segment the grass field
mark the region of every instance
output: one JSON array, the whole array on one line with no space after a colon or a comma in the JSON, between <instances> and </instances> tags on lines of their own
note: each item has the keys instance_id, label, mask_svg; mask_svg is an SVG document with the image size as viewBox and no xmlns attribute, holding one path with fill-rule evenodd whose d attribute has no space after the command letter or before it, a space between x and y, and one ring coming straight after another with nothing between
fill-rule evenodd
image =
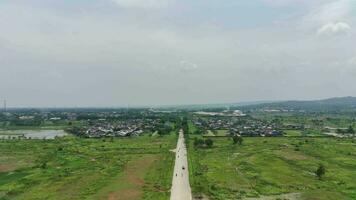
<instances>
[{"instance_id":1,"label":"grass field","mask_svg":"<svg viewBox=\"0 0 356 200\"><path fill-rule=\"evenodd\" d=\"M298 130L284 130L285 136L290 137L302 136L302 134L303 136L302 131Z\"/></svg>"},{"instance_id":2,"label":"grass field","mask_svg":"<svg viewBox=\"0 0 356 200\"><path fill-rule=\"evenodd\" d=\"M188 121L188 125L189 131L190 133L194 134L197 129L197 127L190 121Z\"/></svg>"},{"instance_id":3,"label":"grass field","mask_svg":"<svg viewBox=\"0 0 356 200\"><path fill-rule=\"evenodd\" d=\"M175 148L176 140L176 134L163 137L155 137L143 136L134 138L97 140L93 139L80 139L72 137L67 137L54 140L0 140L0 200L15 199L118 199L168 199L174 161L174 154L168 150Z\"/></svg>"},{"instance_id":4,"label":"grass field","mask_svg":"<svg viewBox=\"0 0 356 200\"><path fill-rule=\"evenodd\" d=\"M207 196L211 199L221 200L236 199L280 199L331 200L356 199L356 141L351 139L317 138L294 138L283 137L279 138L245 138L242 145L233 146L232 141L225 138L214 138L214 147L210 149L194 149L191 139L189 146L189 155L190 175L192 189L195 194L203 194ZM326 175L320 180L315 176L315 172L320 163L326 167Z\"/></svg>"},{"instance_id":5,"label":"grass field","mask_svg":"<svg viewBox=\"0 0 356 200\"><path fill-rule=\"evenodd\" d=\"M227 136L229 134L228 130L217 130L217 132L216 136Z\"/></svg>"},{"instance_id":6,"label":"grass field","mask_svg":"<svg viewBox=\"0 0 356 200\"><path fill-rule=\"evenodd\" d=\"M292 137L301 137L299 136L308 137L325 137L326 135L321 132L323 131L311 129L308 129L304 131L298 130L286 130L282 131L286 134L283 136Z\"/></svg>"},{"instance_id":7,"label":"grass field","mask_svg":"<svg viewBox=\"0 0 356 200\"><path fill-rule=\"evenodd\" d=\"M209 130L206 132L208 133L204 135L207 136L221 136L219 137L224 136L228 136L229 134L228 130L217 130L211 131L213 130Z\"/></svg>"}]
</instances>

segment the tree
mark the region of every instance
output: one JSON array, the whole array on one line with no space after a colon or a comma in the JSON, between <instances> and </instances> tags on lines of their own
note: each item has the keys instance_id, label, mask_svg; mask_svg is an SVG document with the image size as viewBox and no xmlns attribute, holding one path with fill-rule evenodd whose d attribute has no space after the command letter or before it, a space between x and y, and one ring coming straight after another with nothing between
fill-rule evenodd
<instances>
[{"instance_id":1,"label":"tree","mask_svg":"<svg viewBox=\"0 0 356 200\"><path fill-rule=\"evenodd\" d=\"M242 144L243 140L244 139L240 136L235 135L234 137L233 135L233 143L234 145L238 143L240 146Z\"/></svg>"},{"instance_id":2,"label":"tree","mask_svg":"<svg viewBox=\"0 0 356 200\"><path fill-rule=\"evenodd\" d=\"M196 147L200 147L204 145L204 140L202 139L194 138L194 146Z\"/></svg>"},{"instance_id":3,"label":"tree","mask_svg":"<svg viewBox=\"0 0 356 200\"><path fill-rule=\"evenodd\" d=\"M323 175L324 177L326 170L324 166L325 165L320 164L317 170L315 171L317 172L315 172L319 179L321 179Z\"/></svg>"},{"instance_id":4,"label":"tree","mask_svg":"<svg viewBox=\"0 0 356 200\"><path fill-rule=\"evenodd\" d=\"M350 125L347 130L347 133L354 134L355 132L355 131L351 125Z\"/></svg>"},{"instance_id":5,"label":"tree","mask_svg":"<svg viewBox=\"0 0 356 200\"><path fill-rule=\"evenodd\" d=\"M202 135L203 134L203 130L199 128L197 128L194 132L193 134L198 135Z\"/></svg>"},{"instance_id":6,"label":"tree","mask_svg":"<svg viewBox=\"0 0 356 200\"><path fill-rule=\"evenodd\" d=\"M336 131L339 135L340 134L344 133L343 130L338 128Z\"/></svg>"},{"instance_id":7,"label":"tree","mask_svg":"<svg viewBox=\"0 0 356 200\"><path fill-rule=\"evenodd\" d=\"M205 142L206 146L210 148L213 146L213 140L209 138L210 139L206 139Z\"/></svg>"}]
</instances>

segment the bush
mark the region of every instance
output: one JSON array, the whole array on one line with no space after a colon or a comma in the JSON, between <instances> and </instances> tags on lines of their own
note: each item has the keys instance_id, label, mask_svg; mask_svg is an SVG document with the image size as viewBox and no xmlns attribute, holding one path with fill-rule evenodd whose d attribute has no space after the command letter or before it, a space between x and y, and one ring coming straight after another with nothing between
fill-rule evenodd
<instances>
[{"instance_id":1,"label":"bush","mask_svg":"<svg viewBox=\"0 0 356 200\"><path fill-rule=\"evenodd\" d=\"M243 141L243 138L240 136L235 135L234 137L233 135L233 143L234 145L237 144L241 145Z\"/></svg>"},{"instance_id":2,"label":"bush","mask_svg":"<svg viewBox=\"0 0 356 200\"><path fill-rule=\"evenodd\" d=\"M316 173L317 176L320 180L325 174L326 170L324 166L325 165L320 164L318 168L315 173Z\"/></svg>"},{"instance_id":3,"label":"bush","mask_svg":"<svg viewBox=\"0 0 356 200\"><path fill-rule=\"evenodd\" d=\"M203 139L198 138L194 138L194 143L193 143L195 147L201 147L199 148L206 147L211 148L213 145L213 140L211 139L210 138L205 140Z\"/></svg>"},{"instance_id":4,"label":"bush","mask_svg":"<svg viewBox=\"0 0 356 200\"><path fill-rule=\"evenodd\" d=\"M210 139L205 140L205 143L207 147L211 148L213 145L213 140L209 138Z\"/></svg>"}]
</instances>

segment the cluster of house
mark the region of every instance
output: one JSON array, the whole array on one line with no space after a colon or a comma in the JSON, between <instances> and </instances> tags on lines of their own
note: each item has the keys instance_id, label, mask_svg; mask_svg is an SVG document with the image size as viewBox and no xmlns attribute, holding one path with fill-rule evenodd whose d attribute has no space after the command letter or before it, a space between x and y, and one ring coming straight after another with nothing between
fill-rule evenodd
<instances>
[{"instance_id":1,"label":"cluster of house","mask_svg":"<svg viewBox=\"0 0 356 200\"><path fill-rule=\"evenodd\" d=\"M91 138L108 137L112 137L123 136L121 137L128 136L137 136L144 132L140 129L136 127L127 127L124 129L119 129L110 124L98 124L91 127L86 130L85 135L86 136Z\"/></svg>"},{"instance_id":2,"label":"cluster of house","mask_svg":"<svg viewBox=\"0 0 356 200\"><path fill-rule=\"evenodd\" d=\"M265 125L261 126L245 126L241 128L232 128L229 130L231 135L250 136L258 136L265 137L263 136L269 137L278 136L282 136L283 134L283 132L275 129L273 126L269 125Z\"/></svg>"},{"instance_id":3,"label":"cluster of house","mask_svg":"<svg viewBox=\"0 0 356 200\"><path fill-rule=\"evenodd\" d=\"M193 119L193 123L198 127L205 130L229 130L230 135L253 136L282 136L283 132L279 130L278 126L276 124L270 123L265 122L248 117L249 118L210 118L212 117L206 118L198 118Z\"/></svg>"},{"instance_id":4,"label":"cluster of house","mask_svg":"<svg viewBox=\"0 0 356 200\"><path fill-rule=\"evenodd\" d=\"M77 114L76 113L68 112L55 112L39 111L36 110L32 111L25 111L27 112L21 111L16 112L8 113L7 114L8 119L15 119L25 121L37 119L39 120L50 121L69 120L76 120L77 116Z\"/></svg>"},{"instance_id":5,"label":"cluster of house","mask_svg":"<svg viewBox=\"0 0 356 200\"><path fill-rule=\"evenodd\" d=\"M135 119L133 120L128 120L115 122L115 124L114 124L103 122L98 123L88 128L85 132L84 136L92 138L107 137L119 137L134 136L138 136L147 130L155 130L158 125L160 122L159 120L149 119Z\"/></svg>"}]
</instances>

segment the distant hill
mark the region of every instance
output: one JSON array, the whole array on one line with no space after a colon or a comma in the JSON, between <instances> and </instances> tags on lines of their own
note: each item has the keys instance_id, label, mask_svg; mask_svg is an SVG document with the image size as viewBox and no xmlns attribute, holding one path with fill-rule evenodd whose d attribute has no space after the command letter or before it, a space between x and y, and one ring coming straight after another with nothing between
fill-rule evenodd
<instances>
[{"instance_id":1,"label":"distant hill","mask_svg":"<svg viewBox=\"0 0 356 200\"><path fill-rule=\"evenodd\" d=\"M245 111L265 109L268 110L279 110L312 111L346 111L356 111L356 97L337 97L333 98L318 100L305 100L275 101L257 101L234 103L208 104L185 105L159 106L154 109L161 110L178 110L201 111L201 110L208 111L220 111L228 109L235 110L241 110Z\"/></svg>"},{"instance_id":2,"label":"distant hill","mask_svg":"<svg viewBox=\"0 0 356 200\"><path fill-rule=\"evenodd\" d=\"M225 103L205 104L185 105L177 105L163 106L159 106L155 107L155 109L162 110L181 110L198 111L202 110L211 111L217 111L224 110L230 108L234 108L238 107L245 106L257 105L266 103L270 103L273 101L252 101L250 102L230 103Z\"/></svg>"},{"instance_id":3,"label":"distant hill","mask_svg":"<svg viewBox=\"0 0 356 200\"><path fill-rule=\"evenodd\" d=\"M241 107L245 110L252 109L269 109L274 110L272 109L279 110L294 110L317 111L335 111L352 110L356 110L356 97L336 97L334 98L325 99L321 100L299 101L285 101L269 103L264 103L256 105L249 105Z\"/></svg>"}]
</instances>

